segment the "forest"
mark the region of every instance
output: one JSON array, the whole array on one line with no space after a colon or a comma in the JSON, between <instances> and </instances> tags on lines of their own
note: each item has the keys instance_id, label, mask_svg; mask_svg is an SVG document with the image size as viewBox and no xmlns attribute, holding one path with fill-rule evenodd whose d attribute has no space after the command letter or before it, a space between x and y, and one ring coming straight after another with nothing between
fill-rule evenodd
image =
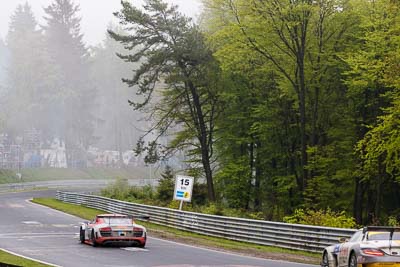
<instances>
[{"instance_id":1,"label":"forest","mask_svg":"<svg viewBox=\"0 0 400 267\"><path fill-rule=\"evenodd\" d=\"M85 151L92 145L128 147L143 156L146 163L164 162L177 153L183 154L186 168L173 170L194 176L205 188L207 201L246 212L259 212L266 220L281 220L300 211L313 212L334 211L352 217L358 225L392 223L400 218L400 2L396 0L271 0L203 0L203 11L200 18L196 21L180 13L177 7L158 0L147 0L143 6L135 6L128 1L121 1L121 10L112 10L119 22L119 26L110 26L104 44L90 49L83 43L79 25L78 6L71 0L54 0L53 4L45 9L47 25L39 27L28 4L19 6L13 15L7 39L0 47L0 65L8 63L7 73L0 73L0 111L0 130L16 136L27 128L40 129L44 134L42 143L57 138L64 141L67 147ZM135 117L146 116L146 121L131 121ZM98 139L109 134L108 143ZM139 132L131 130L140 127L146 130Z\"/></svg>"}]
</instances>

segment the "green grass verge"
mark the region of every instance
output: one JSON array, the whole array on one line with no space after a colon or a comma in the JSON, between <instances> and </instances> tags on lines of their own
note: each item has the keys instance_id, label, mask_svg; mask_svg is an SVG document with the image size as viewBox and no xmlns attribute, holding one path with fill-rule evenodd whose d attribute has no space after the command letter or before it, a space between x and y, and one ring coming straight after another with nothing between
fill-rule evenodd
<instances>
[{"instance_id":1,"label":"green grass verge","mask_svg":"<svg viewBox=\"0 0 400 267\"><path fill-rule=\"evenodd\" d=\"M249 253L252 255L265 255L278 254L283 257L277 257L280 259L288 259L284 256L291 255L292 261L312 263L317 264L320 258L320 254L299 251L280 248L260 245L242 242L233 241L221 238L207 236L180 230L173 228L159 225L153 223L140 221L140 223L147 228L149 232L157 236L179 241L183 241L186 243L200 245L200 246L216 248L223 250L236 251L236 252ZM107 213L107 212L78 205L66 203L55 199L47 198L36 198L32 200L35 203L47 206L81 218L86 220L90 220L100 213Z\"/></svg>"},{"instance_id":2,"label":"green grass verge","mask_svg":"<svg viewBox=\"0 0 400 267\"><path fill-rule=\"evenodd\" d=\"M129 168L90 168L80 169L58 168L43 168L23 169L21 170L22 180L19 180L16 175L17 170L4 170L0 169L0 184L7 183L29 182L36 181L74 180L99 179L113 179L117 178L132 179L140 179L149 178L151 169L152 172L151 177L156 177L159 171L154 168L144 167L131 167Z\"/></svg>"},{"instance_id":3,"label":"green grass verge","mask_svg":"<svg viewBox=\"0 0 400 267\"><path fill-rule=\"evenodd\" d=\"M47 267L51 265L48 265L44 264L30 260L10 254L4 251L0 250L0 266L4 266L1 264L7 264L24 267Z\"/></svg>"}]
</instances>

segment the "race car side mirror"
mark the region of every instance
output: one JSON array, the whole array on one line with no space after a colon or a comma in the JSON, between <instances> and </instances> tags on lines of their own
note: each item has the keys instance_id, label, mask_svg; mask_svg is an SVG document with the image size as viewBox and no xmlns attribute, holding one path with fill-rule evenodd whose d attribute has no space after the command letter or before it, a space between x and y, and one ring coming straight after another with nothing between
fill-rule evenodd
<instances>
[{"instance_id":1,"label":"race car side mirror","mask_svg":"<svg viewBox=\"0 0 400 267\"><path fill-rule=\"evenodd\" d=\"M344 243L348 241L349 240L345 237L341 237L340 239L339 237L339 242L342 243Z\"/></svg>"}]
</instances>

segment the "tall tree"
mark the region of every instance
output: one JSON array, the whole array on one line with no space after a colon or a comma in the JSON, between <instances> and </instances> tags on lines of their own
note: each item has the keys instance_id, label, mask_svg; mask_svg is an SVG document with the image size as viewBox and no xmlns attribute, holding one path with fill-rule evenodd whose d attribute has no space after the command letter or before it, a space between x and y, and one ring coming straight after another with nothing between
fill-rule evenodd
<instances>
[{"instance_id":1,"label":"tall tree","mask_svg":"<svg viewBox=\"0 0 400 267\"><path fill-rule=\"evenodd\" d=\"M0 88L3 88L1 89L0 90L0 95L3 91L1 90L5 88L4 87L6 79L6 67L9 59L9 55L8 50L3 40L1 38L0 41Z\"/></svg>"},{"instance_id":2,"label":"tall tree","mask_svg":"<svg viewBox=\"0 0 400 267\"><path fill-rule=\"evenodd\" d=\"M24 130L35 128L41 128L45 122L42 117L42 113L46 105L43 97L46 92L46 81L42 77L48 74L46 56L42 49L43 45L43 38L33 14L30 6L26 3L25 5L19 5L11 18L10 26L7 37L7 46L9 53L9 58L7 66L7 75L6 86L7 90L5 98L6 98L7 129L10 134L22 136Z\"/></svg>"},{"instance_id":3,"label":"tall tree","mask_svg":"<svg viewBox=\"0 0 400 267\"><path fill-rule=\"evenodd\" d=\"M257 157L264 160L261 168L252 170L253 175L258 173L261 177L254 177L255 186L259 180L270 189L262 192L276 192L270 196L270 202L275 204L278 196L291 199L290 206L308 203L313 206L322 197L327 204L336 190L331 190L338 181L343 182L347 176L342 163L351 157L352 149L348 144L355 141L346 132L350 122L349 117L343 115L347 107L345 96L346 88L342 81L342 72L346 66L337 55L343 49L347 34L353 23L353 17L349 15L347 5L338 1L321 1L317 2L303 1L274 1L211 0L204 1L207 9L205 26L208 31L210 41L215 47L215 56L220 60L224 70L245 76L248 84L243 90L251 90L246 99L250 116L246 116L249 129L243 129L243 134L258 138L257 150L248 149L248 164L255 166L253 152L263 153ZM252 148L254 140L248 139L248 147ZM237 115L232 109L232 116L241 116L241 109ZM239 101L245 101L243 97ZM321 181L325 182L323 187Z\"/></svg>"},{"instance_id":4,"label":"tall tree","mask_svg":"<svg viewBox=\"0 0 400 267\"><path fill-rule=\"evenodd\" d=\"M125 84L121 82L121 78L130 75L131 71L126 65L126 63L120 60L115 53L123 53L124 49L123 45L113 39L107 34L103 43L92 50L91 79L91 83L96 86L98 93L97 104L94 110L98 117L95 130L96 134L99 138L95 145L104 149L113 149L120 152L120 158L122 161L122 152L130 149L135 146L141 133L137 124L143 123L142 119L144 115L132 109L128 104L128 99L136 98L134 92ZM109 24L109 28L116 32L122 33L122 29L116 28Z\"/></svg>"},{"instance_id":5,"label":"tall tree","mask_svg":"<svg viewBox=\"0 0 400 267\"><path fill-rule=\"evenodd\" d=\"M94 89L89 82L89 73L88 52L83 42L80 30L80 19L78 16L79 6L74 4L71 0L54 0L54 2L45 8L45 18L47 25L43 27L45 35L47 48L49 56L57 71L57 80L52 93L54 97L53 106L54 111L51 121L55 126L54 131L54 135L64 141L67 149L67 161L69 166L74 165L77 161L84 162L85 158L84 152L93 141L93 129L94 117L92 113L92 108L95 102L95 93Z\"/></svg>"},{"instance_id":6,"label":"tall tree","mask_svg":"<svg viewBox=\"0 0 400 267\"><path fill-rule=\"evenodd\" d=\"M344 57L350 68L347 74L347 83L350 89L348 95L354 102L355 117L359 122L359 135L358 154L360 158L359 167L355 173L356 192L354 203L355 216L358 223L369 223L382 217L385 207L386 213L397 209L391 203L381 204L385 201L383 196L392 195L395 203L400 203L397 197L399 189L396 182L399 176L398 169L398 120L399 89L400 89L399 77L400 69L398 65L400 44L399 40L400 24L399 16L400 8L397 2L382 0L371 2L353 1L359 12L358 31L354 33L354 38L357 42L358 49L351 49Z\"/></svg>"},{"instance_id":7,"label":"tall tree","mask_svg":"<svg viewBox=\"0 0 400 267\"><path fill-rule=\"evenodd\" d=\"M208 197L211 202L215 200L212 164L214 139L214 122L218 113L217 106L218 96L217 89L219 85L219 71L210 51L205 44L203 36L198 27L189 19L178 12L176 6L170 6L158 0L147 0L142 10L133 6L128 1L122 1L123 9L119 12L115 13L122 25L126 25L126 30L131 30L131 35L121 35L110 31L111 36L124 44L127 49L131 50L132 54L119 56L128 62L140 62L141 66L135 71L133 78L122 80L131 86L136 86L137 94L143 96L143 102L136 101L131 103L135 109L142 110L150 106L158 136L162 136L175 129L181 129L175 136L174 141L167 144L165 152L169 153L175 149L190 148L195 156L199 156L206 179L208 188ZM153 152L158 146L155 142L151 142L148 148L150 159L158 154ZM151 107L151 100L155 96L161 101ZM143 150L143 140L138 145L138 150ZM159 81L164 82L163 86Z\"/></svg>"},{"instance_id":8,"label":"tall tree","mask_svg":"<svg viewBox=\"0 0 400 267\"><path fill-rule=\"evenodd\" d=\"M227 40L231 39L235 42L242 42L243 48L257 52L282 78L281 87L286 86L288 91L292 89L297 101L299 121L299 146L300 164L296 172L298 186L301 192L307 187L308 168L307 146L319 144L317 128L319 113L319 105L322 80L319 85L315 81L324 77L323 73L329 69L331 58L325 58L332 55L328 51L337 48L333 46L340 38L347 25L341 24L340 13L335 9L339 4L332 1L323 1L314 3L307 1L298 1L294 2L280 1L271 2L257 1L225 0L227 1L206 1L211 8L222 10L220 19L225 25L213 33L222 36L224 32L230 32ZM340 19L333 28L332 23L336 19ZM230 47L229 41L225 41L226 47ZM229 16L224 15L229 12ZM308 114L312 114L311 118Z\"/></svg>"},{"instance_id":9,"label":"tall tree","mask_svg":"<svg viewBox=\"0 0 400 267\"><path fill-rule=\"evenodd\" d=\"M8 55L8 50L2 39L0 39L0 115L1 113L0 117L0 130L4 130L5 116L4 117L5 112L4 108L7 101L5 100L5 96L6 90L5 92L6 77L7 71L6 71L9 58Z\"/></svg>"}]
</instances>

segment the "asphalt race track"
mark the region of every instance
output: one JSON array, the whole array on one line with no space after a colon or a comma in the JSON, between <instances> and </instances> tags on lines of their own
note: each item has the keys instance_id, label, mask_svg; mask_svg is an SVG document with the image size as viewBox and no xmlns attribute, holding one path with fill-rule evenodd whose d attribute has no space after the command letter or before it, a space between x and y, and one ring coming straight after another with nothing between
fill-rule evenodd
<instances>
[{"instance_id":1,"label":"asphalt race track","mask_svg":"<svg viewBox=\"0 0 400 267\"><path fill-rule=\"evenodd\" d=\"M0 193L0 248L27 257L39 260L56 266L87 267L91 266L124 267L132 266L137 267L258 267L310 267L315 265L309 265L275 261L236 255L188 246L151 237L151 232L145 249L133 248L103 247L92 247L88 245L80 244L78 238L79 226L82 219L29 202L28 200L34 197L44 197L55 196L55 191L32 191L34 192L6 193Z\"/></svg>"}]
</instances>

